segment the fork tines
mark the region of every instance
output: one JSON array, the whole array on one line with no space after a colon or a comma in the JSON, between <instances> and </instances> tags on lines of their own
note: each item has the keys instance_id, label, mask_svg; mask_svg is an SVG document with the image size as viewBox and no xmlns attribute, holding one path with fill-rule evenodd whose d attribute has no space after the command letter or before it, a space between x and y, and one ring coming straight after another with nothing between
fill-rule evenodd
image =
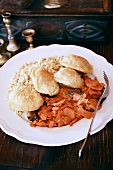
<instances>
[{"instance_id":1,"label":"fork tines","mask_svg":"<svg viewBox=\"0 0 113 170\"><path fill-rule=\"evenodd\" d=\"M109 85L109 81L107 76L105 72L106 71L103 71L103 75L107 85Z\"/></svg>"}]
</instances>

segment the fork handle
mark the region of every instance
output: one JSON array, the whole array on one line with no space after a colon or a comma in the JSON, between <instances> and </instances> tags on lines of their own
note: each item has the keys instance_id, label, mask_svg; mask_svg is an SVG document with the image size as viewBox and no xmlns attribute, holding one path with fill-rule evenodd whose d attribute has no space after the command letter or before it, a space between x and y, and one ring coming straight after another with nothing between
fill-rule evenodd
<instances>
[{"instance_id":1,"label":"fork handle","mask_svg":"<svg viewBox=\"0 0 113 170\"><path fill-rule=\"evenodd\" d=\"M106 88L105 88L103 93L99 99L98 104L97 102L96 108L94 112L94 114L91 121L87 135L79 151L79 157L80 159L82 155L82 151L85 145L89 135L91 131L92 126L96 113L101 102L103 98L103 94L105 93Z\"/></svg>"}]
</instances>

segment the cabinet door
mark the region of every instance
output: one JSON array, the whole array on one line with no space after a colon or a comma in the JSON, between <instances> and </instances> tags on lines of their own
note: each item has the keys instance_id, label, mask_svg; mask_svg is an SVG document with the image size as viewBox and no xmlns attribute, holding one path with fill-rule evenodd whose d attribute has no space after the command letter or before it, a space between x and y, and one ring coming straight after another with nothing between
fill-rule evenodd
<instances>
[{"instance_id":1,"label":"cabinet door","mask_svg":"<svg viewBox=\"0 0 113 170\"><path fill-rule=\"evenodd\" d=\"M104 41L107 37L109 33L110 26L110 22L107 20L98 20L100 19L93 20L89 20L91 19L87 20L85 19L81 20L77 19L79 20L71 20L65 21L65 25L68 39L70 41Z\"/></svg>"},{"instance_id":2,"label":"cabinet door","mask_svg":"<svg viewBox=\"0 0 113 170\"><path fill-rule=\"evenodd\" d=\"M20 40L21 39L25 40L24 39L21 34L23 30L31 28L35 30L34 41L35 39L37 43L43 44L52 43L63 43L67 44L69 43L84 42L100 42L108 40L110 38L111 30L111 19L110 17L100 18L99 17L91 19L85 19L88 17L79 18L71 17L65 18L67 17L23 17L25 18L18 16L20 17L13 17L12 19L11 26L12 32L16 39ZM6 41L7 39L7 31L3 23L4 22L0 22L0 37L5 39Z\"/></svg>"}]
</instances>

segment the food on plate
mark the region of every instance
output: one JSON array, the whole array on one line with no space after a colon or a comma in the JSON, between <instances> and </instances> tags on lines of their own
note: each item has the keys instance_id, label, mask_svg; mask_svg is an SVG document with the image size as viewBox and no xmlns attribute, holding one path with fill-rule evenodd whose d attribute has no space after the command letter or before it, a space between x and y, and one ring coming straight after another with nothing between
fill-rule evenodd
<instances>
[{"instance_id":1,"label":"food on plate","mask_svg":"<svg viewBox=\"0 0 113 170\"><path fill-rule=\"evenodd\" d=\"M47 70L51 73L53 73L53 74L59 70L61 66L59 61L60 57L56 56L51 56L53 57L43 58L39 61L40 68L41 67L43 69Z\"/></svg>"},{"instance_id":2,"label":"food on plate","mask_svg":"<svg viewBox=\"0 0 113 170\"><path fill-rule=\"evenodd\" d=\"M55 79L57 82L70 87L75 88L81 88L84 84L84 82L80 75L80 74L77 73L74 69L68 68L64 67L66 68L61 67L58 72L57 71L54 75Z\"/></svg>"},{"instance_id":3,"label":"food on plate","mask_svg":"<svg viewBox=\"0 0 113 170\"><path fill-rule=\"evenodd\" d=\"M14 91L9 91L7 98L8 105L11 110L18 111L33 111L39 109L41 105L42 106L44 102L44 101L43 97L33 88L31 86L27 86L23 85L24 86L18 86L14 89L12 90Z\"/></svg>"},{"instance_id":4,"label":"food on plate","mask_svg":"<svg viewBox=\"0 0 113 170\"><path fill-rule=\"evenodd\" d=\"M93 66L88 62L89 61L84 58L83 57L72 54L68 54L70 55L60 58L60 64L63 66L71 68L83 73L91 73L93 70Z\"/></svg>"},{"instance_id":5,"label":"food on plate","mask_svg":"<svg viewBox=\"0 0 113 170\"><path fill-rule=\"evenodd\" d=\"M33 68L31 74L32 81L35 89L36 90L41 93L50 95L51 96L55 95L59 93L59 86L57 82L55 80L53 74L44 69L43 69L39 67L35 67L37 68Z\"/></svg>"},{"instance_id":6,"label":"food on plate","mask_svg":"<svg viewBox=\"0 0 113 170\"><path fill-rule=\"evenodd\" d=\"M16 88L14 87L26 85L27 86L31 85L32 87L33 88L34 88L33 85L31 77L31 69L35 68L35 67L39 66L39 63L35 61L35 62L26 63L20 67L17 71L13 76L11 79L10 86L9 90L12 90Z\"/></svg>"},{"instance_id":7,"label":"food on plate","mask_svg":"<svg viewBox=\"0 0 113 170\"><path fill-rule=\"evenodd\" d=\"M85 58L72 54L62 57L52 56L54 57L43 58L39 61L32 62L30 63L26 63L16 72L11 80L10 86L8 91L7 100L9 108L13 110L19 114L19 112L27 112L26 115L27 119L30 121L30 125L34 127L37 126L53 128L54 127L59 127L68 125L72 126L76 122L84 118L88 119L92 118L94 112L98 101L102 93L104 88L104 84L99 82L97 78L92 79L85 73L90 73L94 70L92 66ZM99 110L101 107L99 105Z\"/></svg>"},{"instance_id":8,"label":"food on plate","mask_svg":"<svg viewBox=\"0 0 113 170\"><path fill-rule=\"evenodd\" d=\"M44 95L43 97L44 99L44 105L39 108L38 110L31 112L29 112L28 117L31 121L30 125L34 127L36 126L49 127L49 128L58 127L69 125L71 126L76 122L84 118L85 118L89 119L93 117L94 112L99 99L102 93L104 88L104 84L97 82L99 83L95 85L95 93L90 94L90 90L93 90L94 86L91 86L91 85L95 84L95 79L92 79L86 76L85 75L84 79L88 79L86 78L90 79L90 88L88 85L87 87L87 80L84 82L84 86L81 88L72 88L65 86L60 86L60 91L58 94L58 95L52 97ZM101 86L101 89L98 89L98 86ZM99 106L99 110L101 107L102 106ZM96 88L97 86L97 90Z\"/></svg>"}]
</instances>

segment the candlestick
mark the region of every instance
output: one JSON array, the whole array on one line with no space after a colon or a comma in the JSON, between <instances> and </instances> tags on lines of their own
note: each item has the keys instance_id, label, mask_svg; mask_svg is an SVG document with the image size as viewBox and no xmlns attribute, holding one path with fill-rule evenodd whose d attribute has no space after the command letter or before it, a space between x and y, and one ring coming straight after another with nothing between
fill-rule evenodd
<instances>
[{"instance_id":1,"label":"candlestick","mask_svg":"<svg viewBox=\"0 0 113 170\"><path fill-rule=\"evenodd\" d=\"M7 50L13 52L17 51L20 47L20 46L16 44L14 37L12 34L11 28L10 23L11 25L11 20L10 16L11 18L11 13L7 12L6 11L3 15L2 13L3 21L4 22L8 32L8 37L9 43L7 47Z\"/></svg>"},{"instance_id":2,"label":"candlestick","mask_svg":"<svg viewBox=\"0 0 113 170\"><path fill-rule=\"evenodd\" d=\"M29 42L29 47L26 49L33 49L34 48L33 43L33 35L35 34L35 30L33 29L27 29L22 32L22 36L25 37L27 42Z\"/></svg>"},{"instance_id":3,"label":"candlestick","mask_svg":"<svg viewBox=\"0 0 113 170\"><path fill-rule=\"evenodd\" d=\"M1 65L5 64L8 59L5 55L2 54L4 41L3 39L0 39L0 65Z\"/></svg>"}]
</instances>

